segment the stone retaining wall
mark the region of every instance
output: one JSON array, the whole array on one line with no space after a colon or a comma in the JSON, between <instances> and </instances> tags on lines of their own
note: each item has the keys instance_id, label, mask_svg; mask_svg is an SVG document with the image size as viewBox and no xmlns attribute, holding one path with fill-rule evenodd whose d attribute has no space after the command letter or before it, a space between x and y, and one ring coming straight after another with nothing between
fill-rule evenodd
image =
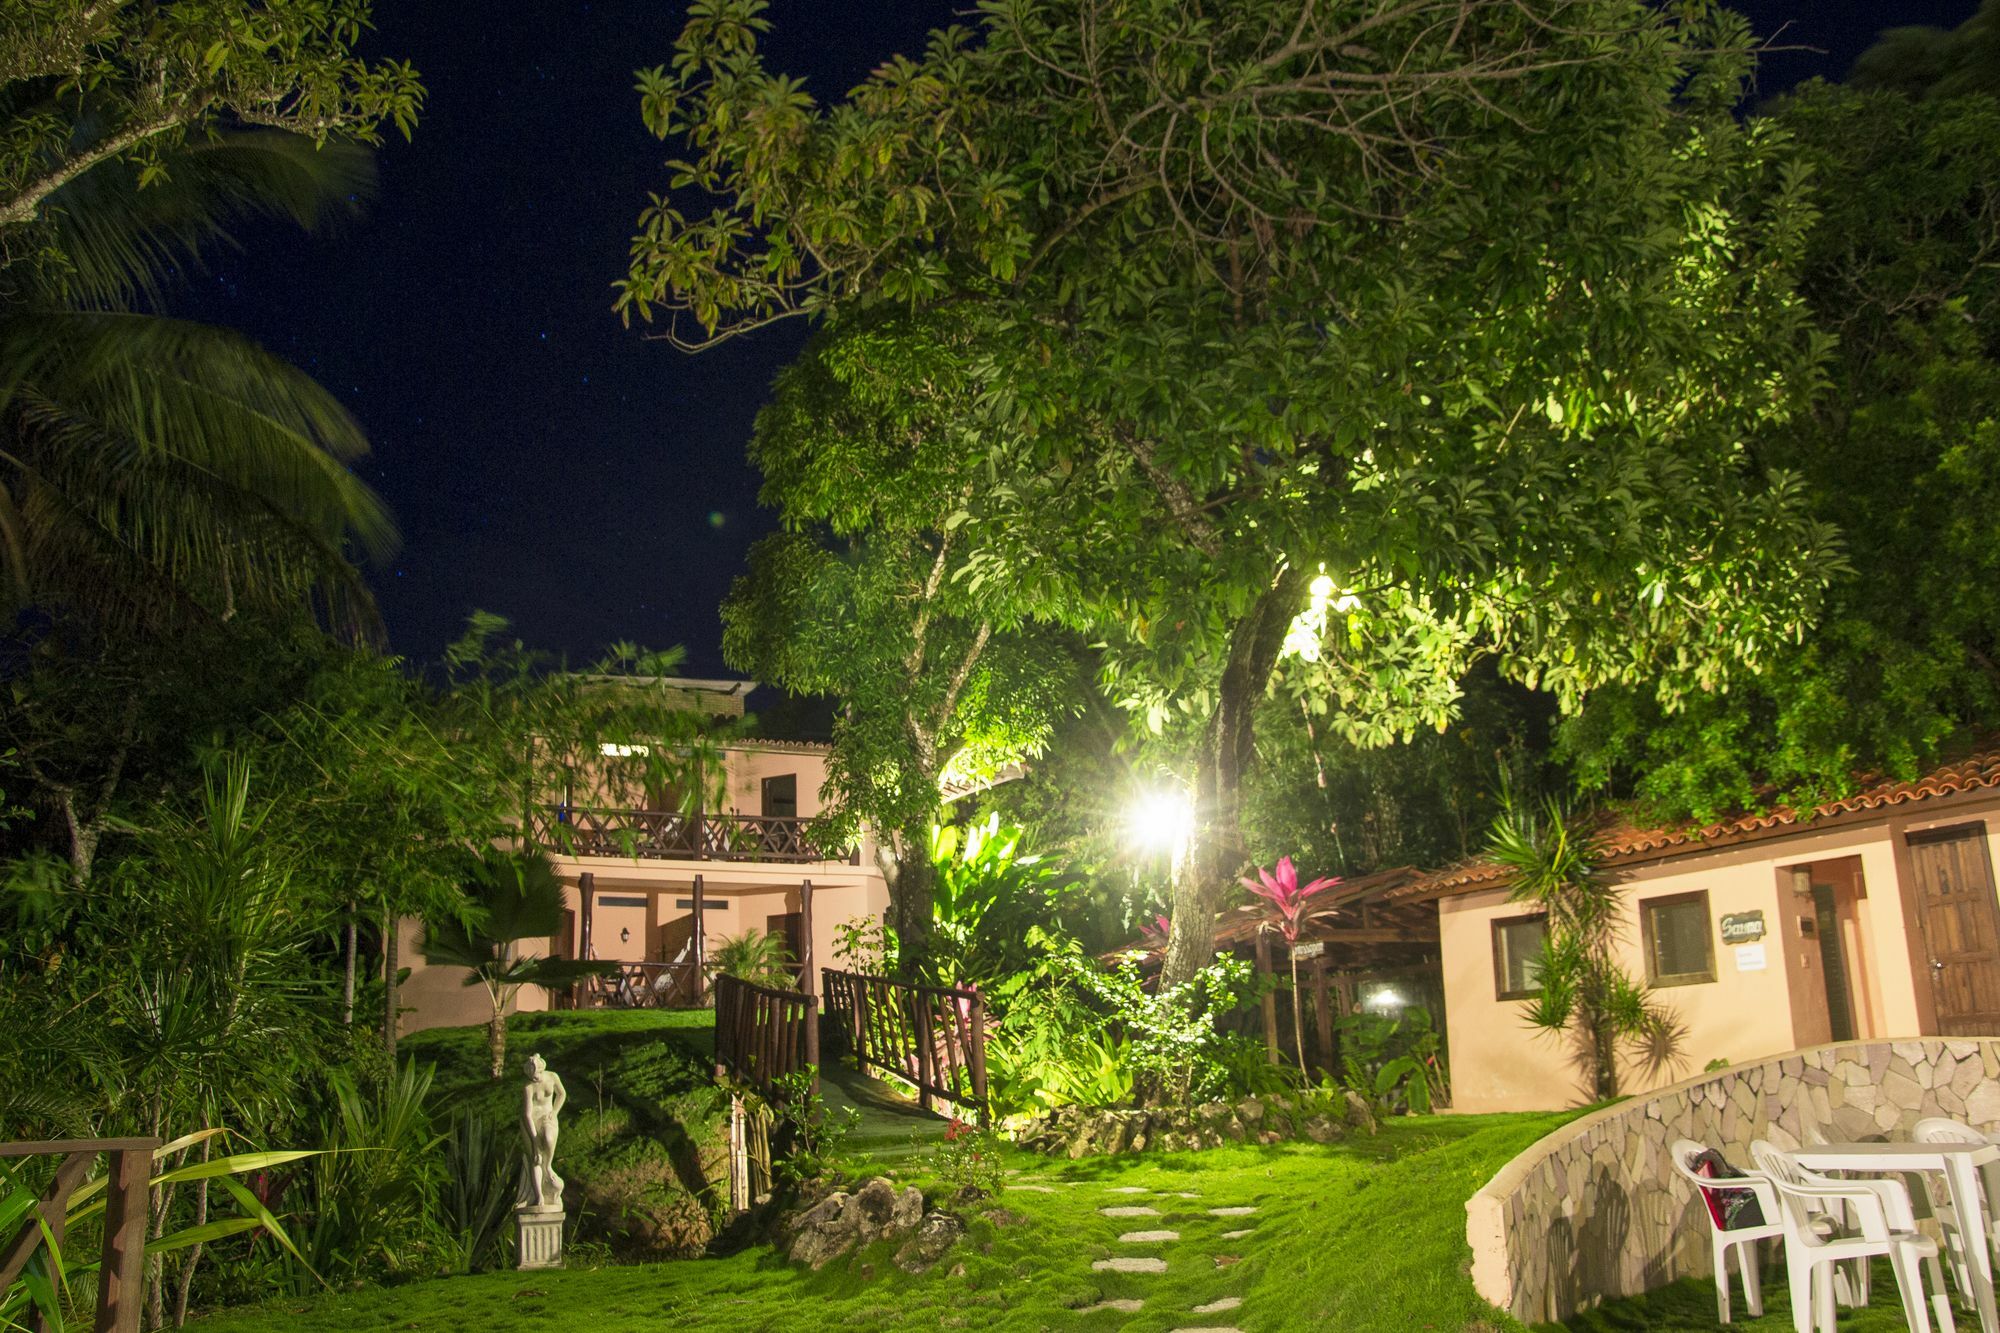
<instances>
[{"instance_id":1,"label":"stone retaining wall","mask_svg":"<svg viewBox=\"0 0 2000 1333\"><path fill-rule=\"evenodd\" d=\"M1823 1141L1908 1140L1921 1118L1946 1115L1988 1132L2000 1128L2000 1037L1839 1043L1800 1050L1762 1063L1703 1075L1586 1116L1541 1140L1505 1167L1466 1204L1475 1286L1486 1299L1527 1323L1561 1319L1604 1299L1636 1294L1682 1277L1709 1273L1708 1223L1692 1188L1671 1170L1666 1154L1670 1143L1683 1137L1719 1148L1732 1163L1748 1168L1750 1141L1761 1137L1787 1149L1809 1140L1809 1128Z\"/></svg>"}]
</instances>

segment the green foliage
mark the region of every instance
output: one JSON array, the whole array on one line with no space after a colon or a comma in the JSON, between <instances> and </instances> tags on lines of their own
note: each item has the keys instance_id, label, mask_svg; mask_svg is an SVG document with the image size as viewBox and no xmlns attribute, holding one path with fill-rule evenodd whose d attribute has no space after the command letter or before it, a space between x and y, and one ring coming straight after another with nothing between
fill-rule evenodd
<instances>
[{"instance_id":1,"label":"green foliage","mask_svg":"<svg viewBox=\"0 0 2000 1333\"><path fill-rule=\"evenodd\" d=\"M1999 558L1984 534L2000 489L2000 282L1989 260L2000 236L2000 107L1980 96L1923 101L1812 84L1780 102L1763 119L1788 136L1815 186L1823 216L1808 235L1801 288L1821 324L1840 333L1830 389L1809 413L1765 432L1758 453L1804 478L1817 513L1841 526L1854 570L1837 582L1819 625L1798 644L1774 644L1762 675L1665 715L1641 691L1607 689L1562 731L1560 752L1586 786L1633 792L1656 817L1710 819L1777 800L1805 806L1846 794L1869 772L1911 777L1932 766L1954 741L1989 724L2000 708Z\"/></svg>"},{"instance_id":2,"label":"green foliage","mask_svg":"<svg viewBox=\"0 0 2000 1333\"><path fill-rule=\"evenodd\" d=\"M726 975L762 985L789 986L794 978L789 951L782 936L747 929L739 935L722 939L709 951L706 968L711 976Z\"/></svg>"},{"instance_id":3,"label":"green foliage","mask_svg":"<svg viewBox=\"0 0 2000 1333\"><path fill-rule=\"evenodd\" d=\"M1603 861L1603 842L1585 822L1552 797L1541 811L1513 804L1493 828L1485 855L1510 872L1510 901L1533 904L1543 910L1546 932L1538 968L1538 993L1527 1003L1527 1022L1548 1034L1572 1036L1590 1100L1599 1101L1618 1096L1618 1062L1622 1049L1656 1071L1678 1057L1681 1031L1677 1018L1624 970L1618 959L1620 894Z\"/></svg>"},{"instance_id":4,"label":"green foliage","mask_svg":"<svg viewBox=\"0 0 2000 1333\"><path fill-rule=\"evenodd\" d=\"M1037 923L1049 923L1071 882L1052 861L1026 850L1022 829L1002 826L997 813L978 823L933 826L928 854L936 869L930 967L940 985L984 987L1029 965L1032 957L1026 932Z\"/></svg>"},{"instance_id":5,"label":"green foliage","mask_svg":"<svg viewBox=\"0 0 2000 1333\"><path fill-rule=\"evenodd\" d=\"M509 1241L508 1228L521 1166L518 1135L511 1124L491 1121L477 1114L462 1113L453 1117L444 1141L443 1179L436 1216L449 1248L445 1262L455 1272L470 1273L502 1266Z\"/></svg>"},{"instance_id":6,"label":"green foliage","mask_svg":"<svg viewBox=\"0 0 2000 1333\"><path fill-rule=\"evenodd\" d=\"M1449 1071L1443 1057L1442 1034L1434 1028L1429 1011L1413 1006L1392 1015L1361 1010L1344 1016L1335 1023L1342 1063L1341 1086L1367 1099L1379 1114L1426 1115L1449 1100Z\"/></svg>"},{"instance_id":7,"label":"green foliage","mask_svg":"<svg viewBox=\"0 0 2000 1333\"><path fill-rule=\"evenodd\" d=\"M350 1070L334 1069L327 1076L333 1102L320 1127L320 1138L329 1152L315 1160L308 1178L301 1182L298 1204L309 1220L299 1233L302 1271L294 1275L293 1286L301 1292L320 1280L348 1282L403 1272L426 1272L434 1261L436 1204L444 1181L438 1150L445 1136L437 1132L427 1103L436 1071L412 1060L390 1075L363 1080Z\"/></svg>"},{"instance_id":8,"label":"green foliage","mask_svg":"<svg viewBox=\"0 0 2000 1333\"><path fill-rule=\"evenodd\" d=\"M929 1152L926 1166L946 1186L950 1196L957 1201L997 1194L1002 1186L1004 1141L996 1134L954 1117L947 1127L944 1136Z\"/></svg>"},{"instance_id":9,"label":"green foliage","mask_svg":"<svg viewBox=\"0 0 2000 1333\"><path fill-rule=\"evenodd\" d=\"M770 1109L774 1119L772 1138L775 1172L779 1179L795 1187L816 1181L839 1171L846 1142L860 1124L861 1114L854 1106L830 1107L818 1091L818 1070L813 1065L775 1079Z\"/></svg>"},{"instance_id":10,"label":"green foliage","mask_svg":"<svg viewBox=\"0 0 2000 1333\"><path fill-rule=\"evenodd\" d=\"M1921 25L1899 26L1882 31L1876 42L1858 57L1849 78L1856 88L1887 89L1915 97L1949 98L1975 94L2000 94L2000 5L1991 0L1983 0L1973 15L1953 29Z\"/></svg>"}]
</instances>

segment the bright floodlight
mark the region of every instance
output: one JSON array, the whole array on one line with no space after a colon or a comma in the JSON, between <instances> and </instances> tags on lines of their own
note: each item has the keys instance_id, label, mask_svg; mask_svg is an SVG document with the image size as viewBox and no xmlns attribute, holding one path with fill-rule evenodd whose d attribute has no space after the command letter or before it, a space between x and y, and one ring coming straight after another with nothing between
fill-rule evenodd
<instances>
[{"instance_id":1,"label":"bright floodlight","mask_svg":"<svg viewBox=\"0 0 2000 1333\"><path fill-rule=\"evenodd\" d=\"M1394 987L1383 987L1367 997L1361 1007L1382 1012L1387 1012L1402 1009L1407 1002Z\"/></svg>"},{"instance_id":2,"label":"bright floodlight","mask_svg":"<svg viewBox=\"0 0 2000 1333\"><path fill-rule=\"evenodd\" d=\"M1130 835L1136 842L1150 850L1173 853L1181 848L1192 834L1194 823L1194 811L1191 801L1184 793L1173 791L1154 791L1137 797L1127 818Z\"/></svg>"}]
</instances>

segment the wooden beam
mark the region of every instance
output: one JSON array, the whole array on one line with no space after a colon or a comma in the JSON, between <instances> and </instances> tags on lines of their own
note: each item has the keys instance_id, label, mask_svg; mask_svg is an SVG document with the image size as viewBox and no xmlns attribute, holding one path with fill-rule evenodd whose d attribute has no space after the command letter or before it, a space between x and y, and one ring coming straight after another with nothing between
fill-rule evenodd
<instances>
[{"instance_id":1,"label":"wooden beam","mask_svg":"<svg viewBox=\"0 0 2000 1333\"><path fill-rule=\"evenodd\" d=\"M696 1006L703 1002L705 991L704 885L702 875L696 874L693 879L692 894L692 930L694 977L693 990Z\"/></svg>"},{"instance_id":2,"label":"wooden beam","mask_svg":"<svg viewBox=\"0 0 2000 1333\"><path fill-rule=\"evenodd\" d=\"M801 882L800 899L801 972L800 977L800 989L804 994L817 998L818 990L814 952L813 885L809 878Z\"/></svg>"},{"instance_id":3,"label":"wooden beam","mask_svg":"<svg viewBox=\"0 0 2000 1333\"><path fill-rule=\"evenodd\" d=\"M1316 1026L1317 1050L1322 1071L1330 1073L1334 1070L1335 1050L1333 1023L1334 1015L1325 957L1321 956L1312 960L1313 1009Z\"/></svg>"},{"instance_id":4,"label":"wooden beam","mask_svg":"<svg viewBox=\"0 0 2000 1333\"><path fill-rule=\"evenodd\" d=\"M594 872L585 871L579 875L580 909L580 937L578 958L583 959L593 959L595 955L592 934L594 887Z\"/></svg>"},{"instance_id":5,"label":"wooden beam","mask_svg":"<svg viewBox=\"0 0 2000 1333\"><path fill-rule=\"evenodd\" d=\"M1303 942L1322 942L1330 944L1395 944L1434 945L1440 942L1440 933L1435 930L1384 928L1354 928L1313 931Z\"/></svg>"}]
</instances>

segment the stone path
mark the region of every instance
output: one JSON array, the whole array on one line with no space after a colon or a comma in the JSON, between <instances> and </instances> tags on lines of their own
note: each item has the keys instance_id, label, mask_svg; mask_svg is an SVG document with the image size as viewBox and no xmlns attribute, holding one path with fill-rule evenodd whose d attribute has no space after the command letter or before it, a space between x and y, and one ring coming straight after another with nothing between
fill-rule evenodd
<instances>
[{"instance_id":1,"label":"stone path","mask_svg":"<svg viewBox=\"0 0 2000 1333\"><path fill-rule=\"evenodd\" d=\"M1129 1274L1158 1274L1167 1271L1167 1261L1164 1257L1120 1255L1093 1261L1093 1271ZM1154 1245L1180 1242L1181 1233L1167 1228L1125 1231L1116 1238L1120 1245ZM1135 1203L1100 1207L1098 1213L1108 1218L1159 1217L1162 1213L1150 1206ZM1144 1308L1144 1301L1136 1298L1105 1299L1081 1310L1086 1313L1109 1310L1135 1314ZM1199 1199L1198 1191L1156 1191L1134 1186L1107 1187L1104 1193L1127 1197L1151 1194L1172 1195L1184 1200ZM1205 1316L1233 1311L1243 1303L1240 1297L1226 1296L1192 1308L1190 1314ZM1244 1218L1258 1213L1256 1206L1223 1206L1206 1209L1208 1215L1220 1218ZM1205 1324L1176 1328L1171 1333L1244 1333L1239 1329L1229 1326ZM1222 1240L1236 1240L1253 1234L1254 1226L1222 1233ZM1217 1268L1237 1262L1234 1257L1216 1257ZM1017 1185L1008 1188L1033 1188Z\"/></svg>"}]
</instances>

